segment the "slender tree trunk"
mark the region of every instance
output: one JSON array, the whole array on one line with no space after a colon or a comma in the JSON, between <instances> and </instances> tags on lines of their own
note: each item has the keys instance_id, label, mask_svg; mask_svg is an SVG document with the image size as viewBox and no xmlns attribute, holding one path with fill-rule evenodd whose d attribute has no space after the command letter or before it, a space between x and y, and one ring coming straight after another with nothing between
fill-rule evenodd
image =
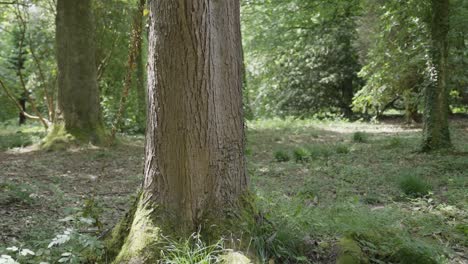
<instances>
[{"instance_id":1,"label":"slender tree trunk","mask_svg":"<svg viewBox=\"0 0 468 264\"><path fill-rule=\"evenodd\" d=\"M71 1L67 0L57 0L56 35L58 74L58 86L57 109L54 127L43 145L53 145L53 141L58 138L62 141L64 135L72 135L77 142L101 144L106 140L100 109L100 103L97 79L97 72L95 58L94 23L90 0Z\"/></svg>"},{"instance_id":2,"label":"slender tree trunk","mask_svg":"<svg viewBox=\"0 0 468 264\"><path fill-rule=\"evenodd\" d=\"M188 234L200 227L205 230L213 228L213 224L220 225L239 209L241 197L246 193L248 180L245 169L244 146L244 129L242 103L242 57L240 27L240 8L238 0L223 1L203 0L179 0L175 1L156 0L149 2L150 18L148 82L148 119L147 123L145 175L142 194L127 238L117 259L116 263L155 263L151 256L159 253L148 249L158 238L160 232L176 235Z\"/></svg>"},{"instance_id":3,"label":"slender tree trunk","mask_svg":"<svg viewBox=\"0 0 468 264\"><path fill-rule=\"evenodd\" d=\"M353 87L353 80L352 76L350 76L343 81L342 88L342 112L344 116L349 118L353 115L352 106L353 98L354 94Z\"/></svg>"},{"instance_id":4,"label":"slender tree trunk","mask_svg":"<svg viewBox=\"0 0 468 264\"><path fill-rule=\"evenodd\" d=\"M23 96L18 100L21 107L21 109L19 113L19 124L20 126L26 123L26 117L24 113L25 113L26 109L26 101L27 101Z\"/></svg>"},{"instance_id":5,"label":"slender tree trunk","mask_svg":"<svg viewBox=\"0 0 468 264\"><path fill-rule=\"evenodd\" d=\"M451 147L448 119L448 98L447 75L448 47L449 17L449 0L432 0L432 13L431 30L432 46L430 52L429 68L431 76L431 84L426 87L425 96L425 101L423 147L423 151L428 151Z\"/></svg>"}]
</instances>

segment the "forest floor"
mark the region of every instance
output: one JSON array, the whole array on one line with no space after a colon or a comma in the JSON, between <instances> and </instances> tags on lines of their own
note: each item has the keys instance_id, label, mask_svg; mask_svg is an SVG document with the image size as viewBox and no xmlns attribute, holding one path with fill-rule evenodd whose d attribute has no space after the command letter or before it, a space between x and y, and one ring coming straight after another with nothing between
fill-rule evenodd
<instances>
[{"instance_id":1,"label":"forest floor","mask_svg":"<svg viewBox=\"0 0 468 264\"><path fill-rule=\"evenodd\" d=\"M260 258L271 263L333 263L343 236L356 241L361 249L363 263L468 263L468 148L468 120L458 119L451 122L454 151L426 154L418 152L421 135L421 126L403 126L396 120L376 124L338 121L280 120L255 121L247 124L247 148L248 172L251 179L251 187L258 197L258 206L267 224L243 223L248 232L255 235L249 245ZM0 254L11 254L15 250L6 251L7 247L27 248L45 255L45 259L53 264L54 247L58 245L63 259L79 251L71 238L64 238L69 230L77 230L78 238L85 241L89 247L99 244L92 239L111 227L126 213L142 180L144 157L143 136L122 136L120 144L110 149L91 147L60 152L42 152L29 145L37 142L45 134L36 126L17 127L5 126L0 129Z\"/></svg>"}]
</instances>

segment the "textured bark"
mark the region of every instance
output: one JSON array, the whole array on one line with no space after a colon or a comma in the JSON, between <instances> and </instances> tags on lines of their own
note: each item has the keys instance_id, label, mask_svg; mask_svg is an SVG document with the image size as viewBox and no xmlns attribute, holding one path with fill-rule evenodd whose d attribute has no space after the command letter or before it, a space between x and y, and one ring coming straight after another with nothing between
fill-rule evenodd
<instances>
[{"instance_id":1,"label":"textured bark","mask_svg":"<svg viewBox=\"0 0 468 264\"><path fill-rule=\"evenodd\" d=\"M151 1L150 6L150 37L148 78L149 100L149 110L146 147L145 182L144 187L147 199L164 207L181 226L191 229L197 225L202 217L211 210L219 214L219 210L232 208L247 186L244 153L244 130L242 107L242 62L239 13L239 1L184 0L182 1Z\"/></svg>"},{"instance_id":2,"label":"textured bark","mask_svg":"<svg viewBox=\"0 0 468 264\"><path fill-rule=\"evenodd\" d=\"M430 72L431 83L426 87L425 96L425 101L423 146L423 150L428 151L451 147L448 119L448 98L447 75L448 47L449 17L449 0L432 0L432 9L431 36L432 46L430 52L430 60L428 64Z\"/></svg>"},{"instance_id":3,"label":"textured bark","mask_svg":"<svg viewBox=\"0 0 468 264\"><path fill-rule=\"evenodd\" d=\"M148 77L148 115L146 139L146 147L145 176L141 200L130 233L116 262L123 263L153 263L137 251L142 251L141 230L145 228L145 240L149 232L158 233L149 221L166 232L180 235L195 231L197 227L207 224L219 223L233 215L240 205L239 200L246 192L248 180L245 169L244 146L244 130L242 104L242 57L240 27L239 1L189 0L168 1L162 0L149 1L150 19Z\"/></svg>"},{"instance_id":4,"label":"textured bark","mask_svg":"<svg viewBox=\"0 0 468 264\"><path fill-rule=\"evenodd\" d=\"M146 122L146 87L144 82L145 78L144 70L143 49L143 39L140 33L140 38L137 44L136 69L136 83L137 105L138 109L137 116L137 122L139 127L141 131L145 132ZM142 34L144 26L143 21L143 12L142 8L144 8L145 4L145 0L139 0L139 9L136 15L136 20L137 19L136 23L140 26L140 31Z\"/></svg>"},{"instance_id":5,"label":"textured bark","mask_svg":"<svg viewBox=\"0 0 468 264\"><path fill-rule=\"evenodd\" d=\"M78 140L83 142L102 143L105 137L104 135L100 107L99 93L97 81L97 73L95 57L95 42L93 32L94 25L91 7L91 0L70 1L68 0L57 0L56 32L57 55L58 71L58 86L57 109L55 121L55 126L59 125L65 128L64 132L71 135ZM48 140L53 140L54 136L52 132Z\"/></svg>"}]
</instances>

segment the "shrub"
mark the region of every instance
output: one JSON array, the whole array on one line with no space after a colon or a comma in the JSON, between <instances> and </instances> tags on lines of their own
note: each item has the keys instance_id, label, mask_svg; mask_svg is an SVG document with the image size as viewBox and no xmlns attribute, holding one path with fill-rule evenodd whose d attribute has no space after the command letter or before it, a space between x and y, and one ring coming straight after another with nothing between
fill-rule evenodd
<instances>
[{"instance_id":1,"label":"shrub","mask_svg":"<svg viewBox=\"0 0 468 264\"><path fill-rule=\"evenodd\" d=\"M352 138L354 142L360 143L364 143L368 142L368 137L369 137L367 133L358 131L354 133Z\"/></svg>"},{"instance_id":2,"label":"shrub","mask_svg":"<svg viewBox=\"0 0 468 264\"><path fill-rule=\"evenodd\" d=\"M418 176L410 175L405 175L400 179L399 186L402 191L407 195L413 197L420 197L425 195L428 194L431 189L431 186L425 181L419 177Z\"/></svg>"},{"instance_id":3,"label":"shrub","mask_svg":"<svg viewBox=\"0 0 468 264\"><path fill-rule=\"evenodd\" d=\"M279 150L274 153L274 157L277 162L286 162L290 160L290 155L285 151Z\"/></svg>"},{"instance_id":4,"label":"shrub","mask_svg":"<svg viewBox=\"0 0 468 264\"><path fill-rule=\"evenodd\" d=\"M309 151L305 149L300 147L301 148L296 148L293 153L296 162L306 162L310 160L310 155Z\"/></svg>"}]
</instances>

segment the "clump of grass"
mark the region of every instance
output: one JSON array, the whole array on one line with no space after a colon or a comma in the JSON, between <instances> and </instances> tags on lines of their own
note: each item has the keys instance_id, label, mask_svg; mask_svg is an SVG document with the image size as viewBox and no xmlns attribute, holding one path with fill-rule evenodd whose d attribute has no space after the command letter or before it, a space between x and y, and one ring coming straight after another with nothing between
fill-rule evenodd
<instances>
[{"instance_id":1,"label":"clump of grass","mask_svg":"<svg viewBox=\"0 0 468 264\"><path fill-rule=\"evenodd\" d=\"M389 141L387 145L387 148L396 148L401 147L403 143L401 139L402 138L396 137L392 137Z\"/></svg>"},{"instance_id":2,"label":"clump of grass","mask_svg":"<svg viewBox=\"0 0 468 264\"><path fill-rule=\"evenodd\" d=\"M285 162L289 161L291 157L290 156L288 152L281 150L279 150L274 153L274 157L277 162Z\"/></svg>"},{"instance_id":3,"label":"clump of grass","mask_svg":"<svg viewBox=\"0 0 468 264\"><path fill-rule=\"evenodd\" d=\"M308 162L310 159L310 154L308 150L304 148L300 147L295 149L294 149L293 153L295 161L298 162Z\"/></svg>"},{"instance_id":4,"label":"clump of grass","mask_svg":"<svg viewBox=\"0 0 468 264\"><path fill-rule=\"evenodd\" d=\"M367 143L369 138L369 136L368 134L364 132L358 131L353 134L352 140L357 143Z\"/></svg>"},{"instance_id":5,"label":"clump of grass","mask_svg":"<svg viewBox=\"0 0 468 264\"><path fill-rule=\"evenodd\" d=\"M335 149L336 151L336 153L341 154L346 154L350 153L350 151L349 147L343 144L338 144L340 145L337 145Z\"/></svg>"},{"instance_id":6,"label":"clump of grass","mask_svg":"<svg viewBox=\"0 0 468 264\"><path fill-rule=\"evenodd\" d=\"M431 189L431 188L430 184L421 178L417 176L413 175L405 175L400 179L399 184L399 186L402 191L407 195L413 197L421 197L427 194L428 194Z\"/></svg>"},{"instance_id":7,"label":"clump of grass","mask_svg":"<svg viewBox=\"0 0 468 264\"><path fill-rule=\"evenodd\" d=\"M205 264L214 263L219 263L221 255L226 252L223 247L223 241L221 240L214 244L208 245L203 242L199 233L193 233L188 239L178 240L172 240L167 238L166 244L161 251L161 256L164 261L160 263L173 264L180 264L201 263Z\"/></svg>"},{"instance_id":8,"label":"clump of grass","mask_svg":"<svg viewBox=\"0 0 468 264\"><path fill-rule=\"evenodd\" d=\"M327 146L323 145L315 145L310 147L309 146L308 150L311 158L328 157L332 154L330 150Z\"/></svg>"}]
</instances>

